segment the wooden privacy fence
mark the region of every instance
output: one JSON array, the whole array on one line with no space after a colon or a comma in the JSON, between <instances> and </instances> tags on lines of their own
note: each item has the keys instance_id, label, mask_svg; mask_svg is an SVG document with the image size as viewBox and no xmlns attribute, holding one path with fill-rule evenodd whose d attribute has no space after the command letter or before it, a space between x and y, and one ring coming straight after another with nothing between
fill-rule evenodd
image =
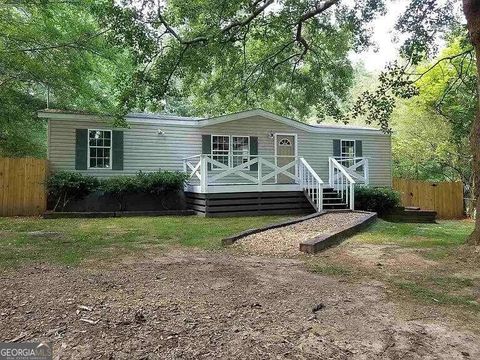
<instances>
[{"instance_id":1,"label":"wooden privacy fence","mask_svg":"<svg viewBox=\"0 0 480 360\"><path fill-rule=\"evenodd\" d=\"M0 216L25 216L40 215L44 213L46 209L46 196L45 185L48 169L48 164L47 160L30 158L0 158Z\"/></svg>"},{"instance_id":2,"label":"wooden privacy fence","mask_svg":"<svg viewBox=\"0 0 480 360\"><path fill-rule=\"evenodd\" d=\"M403 206L415 206L427 210L436 210L438 218L447 219L456 219L464 217L463 192L463 186L462 182L433 182L410 180L395 178L393 180L393 189L400 192L401 196L401 201Z\"/></svg>"}]
</instances>

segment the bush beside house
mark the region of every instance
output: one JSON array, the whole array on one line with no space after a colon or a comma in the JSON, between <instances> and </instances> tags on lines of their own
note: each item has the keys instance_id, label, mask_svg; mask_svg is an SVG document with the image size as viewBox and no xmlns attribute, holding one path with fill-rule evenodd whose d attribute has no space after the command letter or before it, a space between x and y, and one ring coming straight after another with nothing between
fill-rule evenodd
<instances>
[{"instance_id":1,"label":"bush beside house","mask_svg":"<svg viewBox=\"0 0 480 360\"><path fill-rule=\"evenodd\" d=\"M400 205L400 194L397 192L389 188L385 188L364 186L359 186L355 188L355 209L360 210L376 212L381 216L390 212Z\"/></svg>"},{"instance_id":2,"label":"bush beside house","mask_svg":"<svg viewBox=\"0 0 480 360\"><path fill-rule=\"evenodd\" d=\"M52 175L47 182L48 194L48 209L53 211L72 212L98 212L121 211L150 211L173 210L186 210L186 204L183 192L183 186L187 176L181 172L161 171L149 173L140 172L134 176L117 176L101 180L94 177L74 172L61 171Z\"/></svg>"}]
</instances>

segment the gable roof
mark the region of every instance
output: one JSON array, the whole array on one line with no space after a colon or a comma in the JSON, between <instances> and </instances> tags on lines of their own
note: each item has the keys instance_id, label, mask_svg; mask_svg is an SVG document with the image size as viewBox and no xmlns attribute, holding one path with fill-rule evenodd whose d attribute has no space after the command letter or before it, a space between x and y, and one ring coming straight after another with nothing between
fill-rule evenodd
<instances>
[{"instance_id":1,"label":"gable roof","mask_svg":"<svg viewBox=\"0 0 480 360\"><path fill-rule=\"evenodd\" d=\"M330 130L330 132L335 132L335 130L340 130L341 132L353 130L361 131L365 131L377 133L382 133L381 130L370 127L350 126L352 125L316 124L314 125L301 122L297 120L275 114L271 112L261 109L253 109L245 111L239 112L229 114L200 120L200 127L214 125L231 121L239 120L251 117L258 116L282 123L308 132L325 132L325 130Z\"/></svg>"},{"instance_id":2,"label":"gable roof","mask_svg":"<svg viewBox=\"0 0 480 360\"><path fill-rule=\"evenodd\" d=\"M364 134L372 134L383 135L382 131L375 128L345 125L318 124L314 125L308 124L261 109L252 109L244 111L208 118L192 117L186 117L167 114L135 113L131 113L126 116L127 122L134 123L142 123L164 125L171 125L190 126L203 128L204 127L228 122L235 121L257 116L272 120L304 131L318 133L341 133ZM37 112L39 117L54 120L106 120L111 119L111 116L94 114L82 112L54 110L48 109Z\"/></svg>"}]
</instances>

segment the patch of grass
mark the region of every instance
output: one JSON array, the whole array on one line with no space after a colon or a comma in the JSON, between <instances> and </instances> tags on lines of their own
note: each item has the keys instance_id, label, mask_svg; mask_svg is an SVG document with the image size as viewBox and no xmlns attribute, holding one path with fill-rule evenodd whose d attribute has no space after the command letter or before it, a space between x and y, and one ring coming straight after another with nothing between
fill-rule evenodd
<instances>
[{"instance_id":1,"label":"patch of grass","mask_svg":"<svg viewBox=\"0 0 480 360\"><path fill-rule=\"evenodd\" d=\"M436 224L393 223L379 220L366 231L354 237L356 241L373 244L394 244L399 246L416 248L453 247L464 244L469 234L473 231L474 223L469 221L440 221Z\"/></svg>"},{"instance_id":2,"label":"patch of grass","mask_svg":"<svg viewBox=\"0 0 480 360\"><path fill-rule=\"evenodd\" d=\"M430 303L439 304L468 306L480 310L480 304L476 302L473 296L452 295L442 291L434 290L411 281L400 280L402 281L394 281L392 285L396 286L399 290L406 292L410 296L418 300Z\"/></svg>"},{"instance_id":3,"label":"patch of grass","mask_svg":"<svg viewBox=\"0 0 480 360\"><path fill-rule=\"evenodd\" d=\"M473 287L474 283L473 279L460 277L450 276L432 276L426 279L436 286L446 289L452 290L456 290L461 289L467 287Z\"/></svg>"},{"instance_id":4,"label":"patch of grass","mask_svg":"<svg viewBox=\"0 0 480 360\"><path fill-rule=\"evenodd\" d=\"M479 314L480 306L475 290L479 283L480 273L478 269L479 257L464 244L469 234L473 231L474 223L470 221L441 221L437 224L422 224L392 223L380 220L367 229L353 237L342 245L331 249L327 252L311 258L306 263L309 269L317 273L336 276L346 276L353 281L376 280L388 285L393 291L392 300L401 303L407 301L429 306L440 305L463 314ZM419 255L436 262L431 262L419 259Z\"/></svg>"},{"instance_id":5,"label":"patch of grass","mask_svg":"<svg viewBox=\"0 0 480 360\"><path fill-rule=\"evenodd\" d=\"M207 249L221 249L221 239L239 232L271 223L280 221L283 217L268 216L260 217L213 218L191 217L173 217L141 217L98 219L53 219L49 220L38 218L0 218L0 267L13 266L27 262L47 262L74 265L89 257L102 256L117 256L123 252L144 250L146 246L153 246L160 249L172 246L186 246ZM28 234L37 231L46 233L39 236Z\"/></svg>"}]
</instances>

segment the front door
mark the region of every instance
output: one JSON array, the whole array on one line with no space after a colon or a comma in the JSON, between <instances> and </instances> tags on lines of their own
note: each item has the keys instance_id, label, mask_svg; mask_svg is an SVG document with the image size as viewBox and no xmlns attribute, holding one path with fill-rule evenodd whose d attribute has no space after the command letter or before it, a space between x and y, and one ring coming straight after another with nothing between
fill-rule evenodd
<instances>
[{"instance_id":1,"label":"front door","mask_svg":"<svg viewBox=\"0 0 480 360\"><path fill-rule=\"evenodd\" d=\"M290 163L295 160L296 153L295 152L296 147L294 135L284 135L276 134L276 156L277 154L276 162L278 167L281 167ZM284 184L288 184L296 182L287 175L281 173L277 175L277 183ZM293 175L295 174L295 166L293 166L287 170L287 171Z\"/></svg>"}]
</instances>

